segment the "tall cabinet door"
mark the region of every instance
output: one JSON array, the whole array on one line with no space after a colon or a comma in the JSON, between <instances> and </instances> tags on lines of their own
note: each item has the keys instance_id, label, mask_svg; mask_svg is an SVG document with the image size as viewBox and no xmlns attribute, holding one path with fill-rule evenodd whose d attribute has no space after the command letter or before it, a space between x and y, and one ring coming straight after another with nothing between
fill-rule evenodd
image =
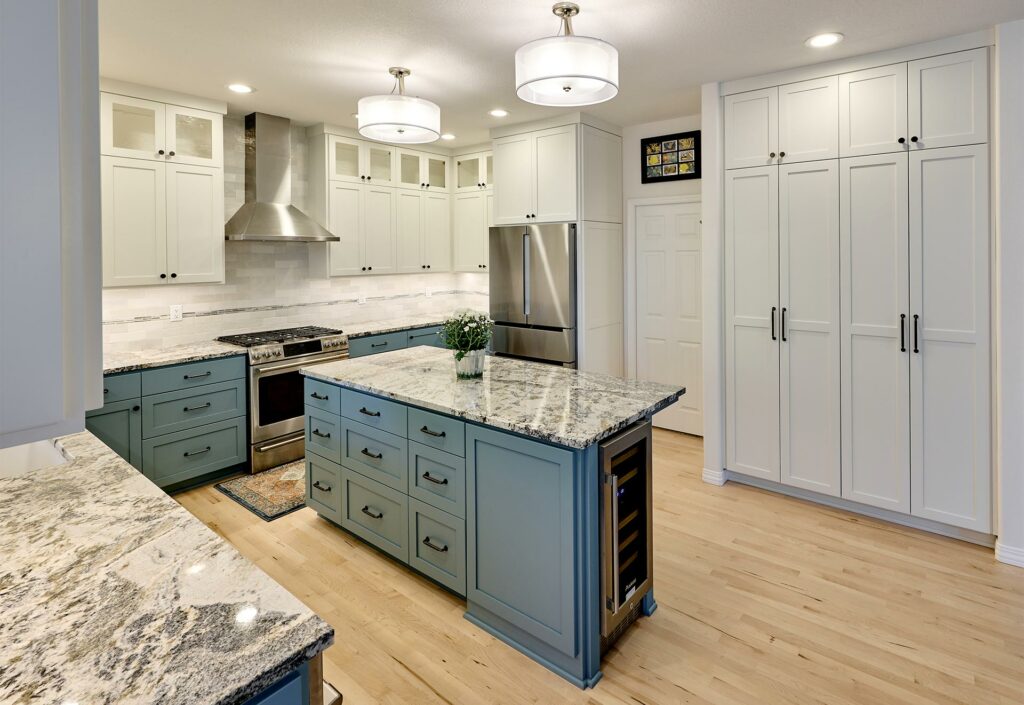
<instances>
[{"instance_id":1,"label":"tall cabinet door","mask_svg":"<svg viewBox=\"0 0 1024 705\"><path fill-rule=\"evenodd\" d=\"M330 181L328 185L328 228L330 232L340 238L340 241L329 243L330 276L347 276L361 273L363 257L361 240L363 224L363 208L362 187L352 183Z\"/></svg>"},{"instance_id":2,"label":"tall cabinet door","mask_svg":"<svg viewBox=\"0 0 1024 705\"><path fill-rule=\"evenodd\" d=\"M988 48L975 49L909 62L909 130L913 148L920 149L982 143L988 141Z\"/></svg>"},{"instance_id":3,"label":"tall cabinet door","mask_svg":"<svg viewBox=\"0 0 1024 705\"><path fill-rule=\"evenodd\" d=\"M364 227L362 243L365 265L368 273L392 273L396 271L395 212L395 204L396 190L392 188L363 187L363 223Z\"/></svg>"},{"instance_id":4,"label":"tall cabinet door","mask_svg":"<svg viewBox=\"0 0 1024 705\"><path fill-rule=\"evenodd\" d=\"M991 532L989 288L989 170L987 145L921 151L910 155L910 288L912 321L911 386L911 480L912 514L985 533Z\"/></svg>"},{"instance_id":5,"label":"tall cabinet door","mask_svg":"<svg viewBox=\"0 0 1024 705\"><path fill-rule=\"evenodd\" d=\"M908 147L907 122L907 63L902 63L839 75L839 114L840 156L847 157L905 151Z\"/></svg>"},{"instance_id":6,"label":"tall cabinet door","mask_svg":"<svg viewBox=\"0 0 1024 705\"><path fill-rule=\"evenodd\" d=\"M535 188L533 216L530 222L539 223L548 222L552 223L574 221L577 216L577 125L568 125L538 132L534 134L535 158Z\"/></svg>"},{"instance_id":7,"label":"tall cabinet door","mask_svg":"<svg viewBox=\"0 0 1024 705\"><path fill-rule=\"evenodd\" d=\"M166 164L158 162L137 159L103 156L101 162L102 223L103 259L103 287L109 287L169 283L166 255Z\"/></svg>"},{"instance_id":8,"label":"tall cabinet door","mask_svg":"<svg viewBox=\"0 0 1024 705\"><path fill-rule=\"evenodd\" d=\"M422 203L426 194L422 192L417 192L403 189L395 192L396 205L395 210L395 218L397 249L397 272L419 272L425 269L426 262L422 255L421 246L425 224L423 220Z\"/></svg>"},{"instance_id":9,"label":"tall cabinet door","mask_svg":"<svg viewBox=\"0 0 1024 705\"><path fill-rule=\"evenodd\" d=\"M485 221L485 192L478 190L472 193L456 194L454 202L454 238L453 261L455 271L472 272L480 273L486 270L483 266L486 262L484 246L488 238L488 231Z\"/></svg>"},{"instance_id":10,"label":"tall cabinet door","mask_svg":"<svg viewBox=\"0 0 1024 705\"><path fill-rule=\"evenodd\" d=\"M837 159L796 165L784 165L779 168L779 231L781 391L781 482L832 496L840 496L841 447L840 442L840 308L839 257L839 167Z\"/></svg>"},{"instance_id":11,"label":"tall cabinet door","mask_svg":"<svg viewBox=\"0 0 1024 705\"><path fill-rule=\"evenodd\" d=\"M842 331L842 497L893 511L910 511L910 414L909 307L908 158L904 153L840 160L840 244Z\"/></svg>"},{"instance_id":12,"label":"tall cabinet door","mask_svg":"<svg viewBox=\"0 0 1024 705\"><path fill-rule=\"evenodd\" d=\"M499 226L520 224L529 222L528 216L534 212L534 176L536 169L533 136L528 133L495 139L493 143L495 196L494 215L494 224Z\"/></svg>"},{"instance_id":13,"label":"tall cabinet door","mask_svg":"<svg viewBox=\"0 0 1024 705\"><path fill-rule=\"evenodd\" d=\"M724 100L725 140L725 168L729 169L762 166L774 163L778 150L778 88L771 88L726 96Z\"/></svg>"},{"instance_id":14,"label":"tall cabinet door","mask_svg":"<svg viewBox=\"0 0 1024 705\"><path fill-rule=\"evenodd\" d=\"M224 239L222 235L224 224L223 170L219 168L180 164L168 164L166 168L167 266L174 281L181 283L219 282L224 280Z\"/></svg>"},{"instance_id":15,"label":"tall cabinet door","mask_svg":"<svg viewBox=\"0 0 1024 705\"><path fill-rule=\"evenodd\" d=\"M772 481L780 480L779 373L778 311L779 306L778 253L778 167L760 167L726 172L725 183L726 288L727 469Z\"/></svg>"},{"instance_id":16,"label":"tall cabinet door","mask_svg":"<svg viewBox=\"0 0 1024 705\"><path fill-rule=\"evenodd\" d=\"M430 193L426 194L423 204L423 216L424 226L422 244L422 258L429 272L443 272L451 270L451 251L452 247L451 216L451 200L449 195L445 193Z\"/></svg>"},{"instance_id":17,"label":"tall cabinet door","mask_svg":"<svg viewBox=\"0 0 1024 705\"><path fill-rule=\"evenodd\" d=\"M838 77L831 76L782 86L778 90L779 120L779 136L778 143L780 164L814 160L833 159L838 157Z\"/></svg>"}]
</instances>

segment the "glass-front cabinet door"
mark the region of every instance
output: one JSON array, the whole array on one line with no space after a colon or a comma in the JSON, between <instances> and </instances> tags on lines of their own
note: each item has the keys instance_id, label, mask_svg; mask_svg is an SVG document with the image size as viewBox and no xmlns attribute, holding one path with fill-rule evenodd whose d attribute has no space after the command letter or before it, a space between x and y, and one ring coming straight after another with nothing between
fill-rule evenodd
<instances>
[{"instance_id":1,"label":"glass-front cabinet door","mask_svg":"<svg viewBox=\"0 0 1024 705\"><path fill-rule=\"evenodd\" d=\"M165 125L165 105L157 102L106 93L101 93L101 153L108 156L150 159L164 159L166 154Z\"/></svg>"},{"instance_id":2,"label":"glass-front cabinet door","mask_svg":"<svg viewBox=\"0 0 1024 705\"><path fill-rule=\"evenodd\" d=\"M360 155L362 144L359 140L331 135L329 141L329 179L334 181L365 182L365 173L361 170Z\"/></svg>"},{"instance_id":3,"label":"glass-front cabinet door","mask_svg":"<svg viewBox=\"0 0 1024 705\"><path fill-rule=\"evenodd\" d=\"M222 165L223 135L222 115L200 110L171 105L166 105L165 109L166 115L166 157L169 162L206 166L218 166Z\"/></svg>"},{"instance_id":4,"label":"glass-front cabinet door","mask_svg":"<svg viewBox=\"0 0 1024 705\"><path fill-rule=\"evenodd\" d=\"M364 146L364 165L361 175L365 175L368 182L374 185L387 186L393 185L394 179L395 148L389 145L377 143L371 143Z\"/></svg>"},{"instance_id":5,"label":"glass-front cabinet door","mask_svg":"<svg viewBox=\"0 0 1024 705\"><path fill-rule=\"evenodd\" d=\"M448 186L448 158L436 155L425 155L426 165L426 184L428 188L435 189L446 189Z\"/></svg>"},{"instance_id":6,"label":"glass-front cabinet door","mask_svg":"<svg viewBox=\"0 0 1024 705\"><path fill-rule=\"evenodd\" d=\"M455 168L456 174L456 188L459 192L480 190L482 188L481 173L481 155L470 155L457 159Z\"/></svg>"},{"instance_id":7,"label":"glass-front cabinet door","mask_svg":"<svg viewBox=\"0 0 1024 705\"><path fill-rule=\"evenodd\" d=\"M493 188L493 157L491 153L486 153L483 158L484 166L482 176L482 182L485 188Z\"/></svg>"},{"instance_id":8,"label":"glass-front cabinet door","mask_svg":"<svg viewBox=\"0 0 1024 705\"><path fill-rule=\"evenodd\" d=\"M421 154L417 152L402 149L398 149L398 164L399 180L397 185L403 187L420 189L425 187L426 179L421 166Z\"/></svg>"}]
</instances>

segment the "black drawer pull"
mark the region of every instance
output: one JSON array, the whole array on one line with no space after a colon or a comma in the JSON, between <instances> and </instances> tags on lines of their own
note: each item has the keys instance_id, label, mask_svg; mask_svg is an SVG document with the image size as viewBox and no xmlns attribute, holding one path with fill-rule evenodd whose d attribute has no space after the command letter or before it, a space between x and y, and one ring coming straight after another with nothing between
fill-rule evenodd
<instances>
[{"instance_id":1,"label":"black drawer pull","mask_svg":"<svg viewBox=\"0 0 1024 705\"><path fill-rule=\"evenodd\" d=\"M109 389L106 388L105 387L103 391L104 395L105 395L109 393Z\"/></svg>"},{"instance_id":2,"label":"black drawer pull","mask_svg":"<svg viewBox=\"0 0 1024 705\"><path fill-rule=\"evenodd\" d=\"M382 519L384 515L382 512L378 513L375 513L370 510L368 505L365 505L361 508L361 512L374 519Z\"/></svg>"},{"instance_id":3,"label":"black drawer pull","mask_svg":"<svg viewBox=\"0 0 1024 705\"><path fill-rule=\"evenodd\" d=\"M448 479L446 478L439 479L432 476L429 472L430 471L426 471L422 474L422 478L428 481L438 485L448 485Z\"/></svg>"},{"instance_id":4,"label":"black drawer pull","mask_svg":"<svg viewBox=\"0 0 1024 705\"><path fill-rule=\"evenodd\" d=\"M382 453L375 454L370 452L368 448L363 448L360 452L364 455L368 457L373 459L378 460L382 459Z\"/></svg>"},{"instance_id":5,"label":"black drawer pull","mask_svg":"<svg viewBox=\"0 0 1024 705\"><path fill-rule=\"evenodd\" d=\"M208 408L212 406L212 402L206 402L206 403L198 406L192 407L187 406L183 408L183 412L190 412L204 409Z\"/></svg>"},{"instance_id":6,"label":"black drawer pull","mask_svg":"<svg viewBox=\"0 0 1024 705\"><path fill-rule=\"evenodd\" d=\"M914 313L913 318L913 353L920 353L918 341L918 327L919 315Z\"/></svg>"},{"instance_id":7,"label":"black drawer pull","mask_svg":"<svg viewBox=\"0 0 1024 705\"><path fill-rule=\"evenodd\" d=\"M773 341L777 340L775 324L776 318L776 314L777 308L773 306L771 309L771 338Z\"/></svg>"},{"instance_id":8,"label":"black drawer pull","mask_svg":"<svg viewBox=\"0 0 1024 705\"><path fill-rule=\"evenodd\" d=\"M430 436L438 438L442 438L446 437L446 432L442 431L440 432L434 431L430 429L425 425L420 429L421 432Z\"/></svg>"},{"instance_id":9,"label":"black drawer pull","mask_svg":"<svg viewBox=\"0 0 1024 705\"><path fill-rule=\"evenodd\" d=\"M900 314L900 352L906 352L905 339L905 330L906 314Z\"/></svg>"},{"instance_id":10,"label":"black drawer pull","mask_svg":"<svg viewBox=\"0 0 1024 705\"><path fill-rule=\"evenodd\" d=\"M326 401L328 400L328 396L324 395L323 397L315 392L314 392L310 394L311 398L322 401Z\"/></svg>"},{"instance_id":11,"label":"black drawer pull","mask_svg":"<svg viewBox=\"0 0 1024 705\"><path fill-rule=\"evenodd\" d=\"M438 552L444 553L449 550L447 545L439 546L431 542L429 535L423 539L422 543L428 547Z\"/></svg>"},{"instance_id":12,"label":"black drawer pull","mask_svg":"<svg viewBox=\"0 0 1024 705\"><path fill-rule=\"evenodd\" d=\"M787 342L786 331L786 317L787 307L782 307L781 312L780 327L781 339L783 342Z\"/></svg>"},{"instance_id":13,"label":"black drawer pull","mask_svg":"<svg viewBox=\"0 0 1024 705\"><path fill-rule=\"evenodd\" d=\"M383 341L385 342L377 343L371 343L371 348L383 347L388 345L388 341Z\"/></svg>"},{"instance_id":14,"label":"black drawer pull","mask_svg":"<svg viewBox=\"0 0 1024 705\"><path fill-rule=\"evenodd\" d=\"M331 437L331 433L323 433L318 429L313 429L311 434L321 438L328 439Z\"/></svg>"},{"instance_id":15,"label":"black drawer pull","mask_svg":"<svg viewBox=\"0 0 1024 705\"><path fill-rule=\"evenodd\" d=\"M381 413L378 411L371 412L364 407L359 408L359 413L369 416L374 417L380 417Z\"/></svg>"},{"instance_id":16,"label":"black drawer pull","mask_svg":"<svg viewBox=\"0 0 1024 705\"><path fill-rule=\"evenodd\" d=\"M207 445L204 449L193 451L188 451L184 453L184 457L190 457L203 454L211 451L211 447Z\"/></svg>"},{"instance_id":17,"label":"black drawer pull","mask_svg":"<svg viewBox=\"0 0 1024 705\"><path fill-rule=\"evenodd\" d=\"M211 371L207 371L201 374L189 375L187 374L183 376L183 379L188 380L206 377L211 376L212 372Z\"/></svg>"},{"instance_id":18,"label":"black drawer pull","mask_svg":"<svg viewBox=\"0 0 1024 705\"><path fill-rule=\"evenodd\" d=\"M328 486L321 485L318 481L314 481L313 486L314 488L324 492L330 492L332 488L328 484Z\"/></svg>"}]
</instances>

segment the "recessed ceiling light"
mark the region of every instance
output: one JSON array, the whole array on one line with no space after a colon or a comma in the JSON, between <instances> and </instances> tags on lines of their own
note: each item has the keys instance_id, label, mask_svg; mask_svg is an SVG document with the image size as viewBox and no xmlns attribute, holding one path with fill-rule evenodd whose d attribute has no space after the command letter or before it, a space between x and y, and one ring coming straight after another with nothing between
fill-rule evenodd
<instances>
[{"instance_id":1,"label":"recessed ceiling light","mask_svg":"<svg viewBox=\"0 0 1024 705\"><path fill-rule=\"evenodd\" d=\"M245 84L237 83L232 83L227 86L228 89L236 93L243 94L248 94L254 92L253 88Z\"/></svg>"},{"instance_id":2,"label":"recessed ceiling light","mask_svg":"<svg viewBox=\"0 0 1024 705\"><path fill-rule=\"evenodd\" d=\"M494 109L490 111L489 110L489 114L494 117L505 117L508 115L508 111L501 109Z\"/></svg>"},{"instance_id":3,"label":"recessed ceiling light","mask_svg":"<svg viewBox=\"0 0 1024 705\"><path fill-rule=\"evenodd\" d=\"M446 140L451 140L455 139L456 135L449 133L445 133L441 135L441 139Z\"/></svg>"},{"instance_id":4,"label":"recessed ceiling light","mask_svg":"<svg viewBox=\"0 0 1024 705\"><path fill-rule=\"evenodd\" d=\"M844 39L844 35L840 33L834 33L830 32L815 35L809 38L805 41L805 45L812 48L824 48L832 46L839 43Z\"/></svg>"}]
</instances>

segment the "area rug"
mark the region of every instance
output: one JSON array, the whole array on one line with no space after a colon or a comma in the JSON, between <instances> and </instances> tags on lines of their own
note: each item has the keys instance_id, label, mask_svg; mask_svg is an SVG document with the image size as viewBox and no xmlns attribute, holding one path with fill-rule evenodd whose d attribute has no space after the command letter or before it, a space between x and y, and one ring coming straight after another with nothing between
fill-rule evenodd
<instances>
[{"instance_id":1,"label":"area rug","mask_svg":"<svg viewBox=\"0 0 1024 705\"><path fill-rule=\"evenodd\" d=\"M305 463L301 460L253 475L248 475L228 480L216 485L217 489L266 521L271 521L303 507L305 496Z\"/></svg>"}]
</instances>

